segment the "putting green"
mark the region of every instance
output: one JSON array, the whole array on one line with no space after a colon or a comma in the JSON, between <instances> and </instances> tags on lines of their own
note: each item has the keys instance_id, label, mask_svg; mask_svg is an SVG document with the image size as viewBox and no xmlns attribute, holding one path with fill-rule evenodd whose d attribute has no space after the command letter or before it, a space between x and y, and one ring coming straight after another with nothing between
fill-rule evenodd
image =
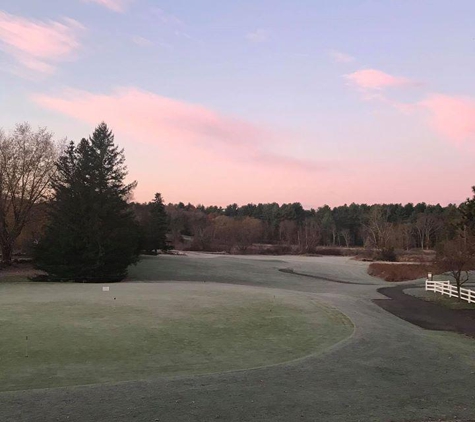
<instances>
[{"instance_id":1,"label":"putting green","mask_svg":"<svg viewBox=\"0 0 475 422\"><path fill-rule=\"evenodd\" d=\"M0 391L66 386L143 379L163 375L194 374L242 369L280 363L322 351L350 335L353 330L352 324L343 314L314 300L303 294L278 290L207 283L124 283L110 285L110 292L102 292L101 284L0 283Z\"/></svg>"}]
</instances>

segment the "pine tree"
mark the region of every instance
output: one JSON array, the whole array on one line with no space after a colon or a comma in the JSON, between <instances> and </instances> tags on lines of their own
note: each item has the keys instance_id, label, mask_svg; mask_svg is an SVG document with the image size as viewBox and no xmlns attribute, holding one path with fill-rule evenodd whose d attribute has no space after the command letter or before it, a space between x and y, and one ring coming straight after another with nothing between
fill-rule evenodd
<instances>
[{"instance_id":1,"label":"pine tree","mask_svg":"<svg viewBox=\"0 0 475 422\"><path fill-rule=\"evenodd\" d=\"M464 233L470 233L475 236L475 186L472 186L473 197L468 199L460 205L459 209L461 213L461 221L460 227Z\"/></svg>"},{"instance_id":2,"label":"pine tree","mask_svg":"<svg viewBox=\"0 0 475 422\"><path fill-rule=\"evenodd\" d=\"M126 276L128 266L136 262L138 258L139 230L127 201L136 183L124 184L127 172L123 150L114 145L114 136L105 123L101 123L88 140L84 139L76 146L72 142L57 162L57 175L52 184L54 195L49 223L44 237L39 243L36 252L37 267L47 272L51 279L59 279L81 281L118 281Z\"/></svg>"},{"instance_id":3,"label":"pine tree","mask_svg":"<svg viewBox=\"0 0 475 422\"><path fill-rule=\"evenodd\" d=\"M160 193L156 193L154 200L150 205L150 219L147 236L147 248L149 251L166 250L167 248L166 235L169 229L168 218L163 201L163 199Z\"/></svg>"}]
</instances>

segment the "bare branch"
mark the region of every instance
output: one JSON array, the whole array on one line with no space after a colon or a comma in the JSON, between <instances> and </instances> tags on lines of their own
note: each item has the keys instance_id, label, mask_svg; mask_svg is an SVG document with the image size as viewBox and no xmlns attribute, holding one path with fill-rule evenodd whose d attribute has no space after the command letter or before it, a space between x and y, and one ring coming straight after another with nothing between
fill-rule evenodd
<instances>
[{"instance_id":1,"label":"bare branch","mask_svg":"<svg viewBox=\"0 0 475 422\"><path fill-rule=\"evenodd\" d=\"M2 249L2 261L9 263L15 240L20 234L27 221L33 206L46 198L49 190L50 181L55 169L55 163L58 156L59 146L53 139L53 134L45 128L39 128L35 132L28 123L17 124L12 133L6 134L0 130L0 245Z\"/></svg>"}]
</instances>

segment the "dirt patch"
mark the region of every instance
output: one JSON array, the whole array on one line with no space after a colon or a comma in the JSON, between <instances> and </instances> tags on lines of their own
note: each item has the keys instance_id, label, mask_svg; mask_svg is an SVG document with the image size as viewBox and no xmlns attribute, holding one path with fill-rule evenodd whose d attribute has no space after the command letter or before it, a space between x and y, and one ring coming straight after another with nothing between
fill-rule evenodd
<instances>
[{"instance_id":1,"label":"dirt patch","mask_svg":"<svg viewBox=\"0 0 475 422\"><path fill-rule=\"evenodd\" d=\"M441 331L450 331L466 335L475 338L475 311L464 309L450 309L431 302L428 302L404 293L403 289L407 289L409 286L404 286L386 287L378 289L379 292L392 300L382 299L375 299L372 301L382 308L404 320L426 329Z\"/></svg>"},{"instance_id":2,"label":"dirt patch","mask_svg":"<svg viewBox=\"0 0 475 422\"><path fill-rule=\"evenodd\" d=\"M416 263L412 264L406 263L371 263L368 268L368 274L375 277L378 277L386 281L392 282L396 282L414 280L426 277L429 271L435 272L431 265Z\"/></svg>"}]
</instances>

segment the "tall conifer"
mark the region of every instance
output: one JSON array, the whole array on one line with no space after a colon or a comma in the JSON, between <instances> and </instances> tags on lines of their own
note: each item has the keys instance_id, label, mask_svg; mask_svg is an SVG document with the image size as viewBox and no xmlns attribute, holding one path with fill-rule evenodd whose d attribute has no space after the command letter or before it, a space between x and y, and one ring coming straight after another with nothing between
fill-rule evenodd
<instances>
[{"instance_id":1,"label":"tall conifer","mask_svg":"<svg viewBox=\"0 0 475 422\"><path fill-rule=\"evenodd\" d=\"M168 218L163 201L163 199L160 193L156 193L154 199L150 205L150 220L148 230L146 237L147 241L147 248L149 251L166 250L167 248L166 236L169 227Z\"/></svg>"},{"instance_id":2,"label":"tall conifer","mask_svg":"<svg viewBox=\"0 0 475 422\"><path fill-rule=\"evenodd\" d=\"M37 267L47 272L51 279L59 279L81 281L113 281L123 279L127 273L127 267L138 260L139 230L127 201L137 183L125 184L127 173L124 154L114 143L114 136L105 123L101 123L89 139L83 139L77 146L71 143L57 162L57 175L52 184L54 194L49 225L44 236L36 250Z\"/></svg>"}]
</instances>

